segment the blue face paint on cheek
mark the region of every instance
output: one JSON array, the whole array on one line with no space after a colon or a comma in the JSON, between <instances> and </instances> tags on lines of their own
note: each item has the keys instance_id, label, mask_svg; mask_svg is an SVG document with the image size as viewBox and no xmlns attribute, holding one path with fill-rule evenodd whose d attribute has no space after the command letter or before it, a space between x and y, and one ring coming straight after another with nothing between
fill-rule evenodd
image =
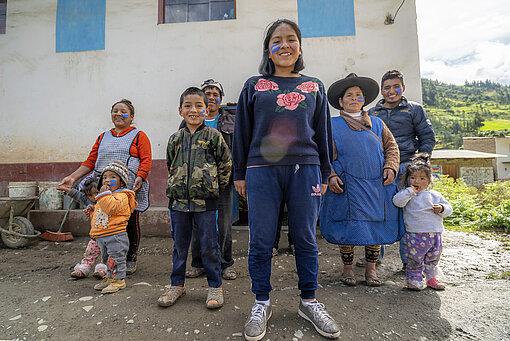
<instances>
[{"instance_id":1,"label":"blue face paint on cheek","mask_svg":"<svg viewBox=\"0 0 510 341\"><path fill-rule=\"evenodd\" d=\"M220 98L216 98L215 100L219 105L221 102Z\"/></svg>"},{"instance_id":2,"label":"blue face paint on cheek","mask_svg":"<svg viewBox=\"0 0 510 341\"><path fill-rule=\"evenodd\" d=\"M205 109L201 111L200 114L203 114L200 116L205 117L206 116L205 111L206 113Z\"/></svg>"},{"instance_id":3,"label":"blue face paint on cheek","mask_svg":"<svg viewBox=\"0 0 510 341\"><path fill-rule=\"evenodd\" d=\"M271 46L270 51L271 49L271 54L275 53L276 52L280 49L280 46L277 44L275 44Z\"/></svg>"},{"instance_id":4,"label":"blue face paint on cheek","mask_svg":"<svg viewBox=\"0 0 510 341\"><path fill-rule=\"evenodd\" d=\"M114 179L113 178L110 182L110 186L114 186L117 185L117 181Z\"/></svg>"},{"instance_id":5,"label":"blue face paint on cheek","mask_svg":"<svg viewBox=\"0 0 510 341\"><path fill-rule=\"evenodd\" d=\"M360 96L357 98L358 103L359 102L364 102L364 97Z\"/></svg>"},{"instance_id":6,"label":"blue face paint on cheek","mask_svg":"<svg viewBox=\"0 0 510 341\"><path fill-rule=\"evenodd\" d=\"M402 94L403 90L400 88L399 88L395 91L399 94Z\"/></svg>"},{"instance_id":7,"label":"blue face paint on cheek","mask_svg":"<svg viewBox=\"0 0 510 341\"><path fill-rule=\"evenodd\" d=\"M129 118L129 114L123 114L123 118L125 119Z\"/></svg>"}]
</instances>

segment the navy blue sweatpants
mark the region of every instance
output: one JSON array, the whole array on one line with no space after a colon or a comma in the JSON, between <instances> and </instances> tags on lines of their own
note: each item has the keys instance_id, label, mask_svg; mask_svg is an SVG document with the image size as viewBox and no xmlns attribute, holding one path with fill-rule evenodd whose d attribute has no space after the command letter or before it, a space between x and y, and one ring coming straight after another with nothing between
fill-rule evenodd
<instances>
[{"instance_id":1,"label":"navy blue sweatpants","mask_svg":"<svg viewBox=\"0 0 510 341\"><path fill-rule=\"evenodd\" d=\"M200 242L201 256L209 287L217 288L222 285L221 274L221 264L220 251L218 239L218 232L216 224L216 211L194 212L183 212L170 210L172 233L174 243L173 256L173 265L171 277L171 284L174 286L180 286L185 284L185 276L186 264L193 228L192 222L195 221Z\"/></svg>"},{"instance_id":2,"label":"navy blue sweatpants","mask_svg":"<svg viewBox=\"0 0 510 341\"><path fill-rule=\"evenodd\" d=\"M252 282L252 292L256 295L256 299L264 301L269 299L269 294L272 289L270 282L272 251L277 228L279 209L283 198L287 205L289 221L289 232L295 247L295 260L299 279L298 286L303 299L315 298L315 291L318 286L317 282L318 270L318 250L315 237L317 217L319 212L321 183L320 169L318 165L294 165L292 166L265 166L248 168L246 174L247 195L249 212L248 216L250 233L249 254L248 262L250 275Z\"/></svg>"}]
</instances>

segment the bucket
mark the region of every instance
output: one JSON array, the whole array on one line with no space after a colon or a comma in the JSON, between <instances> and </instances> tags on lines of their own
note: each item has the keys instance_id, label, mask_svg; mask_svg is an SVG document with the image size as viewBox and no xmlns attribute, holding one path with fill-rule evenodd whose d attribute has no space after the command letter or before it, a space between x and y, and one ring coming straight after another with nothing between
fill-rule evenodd
<instances>
[{"instance_id":1,"label":"bucket","mask_svg":"<svg viewBox=\"0 0 510 341\"><path fill-rule=\"evenodd\" d=\"M14 197L12 198L21 197L34 197L36 196L37 186L37 182L9 182L8 185L8 189L9 197Z\"/></svg>"},{"instance_id":2,"label":"bucket","mask_svg":"<svg viewBox=\"0 0 510 341\"><path fill-rule=\"evenodd\" d=\"M62 205L63 201L62 194L57 190L57 186L60 182L39 182L39 206L40 210L58 210L62 209Z\"/></svg>"}]
</instances>

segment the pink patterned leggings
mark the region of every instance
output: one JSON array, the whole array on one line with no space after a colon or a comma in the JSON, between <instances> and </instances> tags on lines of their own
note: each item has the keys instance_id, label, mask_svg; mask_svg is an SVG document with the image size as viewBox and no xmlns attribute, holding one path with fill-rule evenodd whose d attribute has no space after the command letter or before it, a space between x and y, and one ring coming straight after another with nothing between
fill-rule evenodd
<instances>
[{"instance_id":1,"label":"pink patterned leggings","mask_svg":"<svg viewBox=\"0 0 510 341\"><path fill-rule=\"evenodd\" d=\"M87 277L93 265L98 257L100 257L100 250L98 245L94 239L91 239L88 243L84 255L83 253L83 258L80 263L75 266L74 270L80 270ZM97 263L95 271L102 270L104 266L104 271L106 271L106 265L101 263Z\"/></svg>"}]
</instances>

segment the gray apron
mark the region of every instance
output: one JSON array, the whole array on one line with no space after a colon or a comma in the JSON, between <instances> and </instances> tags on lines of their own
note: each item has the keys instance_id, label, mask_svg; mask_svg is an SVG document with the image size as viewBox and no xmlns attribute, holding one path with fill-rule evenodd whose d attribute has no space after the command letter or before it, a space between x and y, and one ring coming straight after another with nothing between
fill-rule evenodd
<instances>
[{"instance_id":1,"label":"gray apron","mask_svg":"<svg viewBox=\"0 0 510 341\"><path fill-rule=\"evenodd\" d=\"M122 161L129 169L128 189L132 189L136 178L140 163L140 159L131 155L130 150L132 143L140 131L138 129L134 129L122 136L114 136L110 130L104 133L98 149L98 156L95 164L94 175L98 178L101 174L103 169L110 163L114 161ZM134 209L137 211L144 212L149 206L149 185L148 181L144 181L140 190L135 196L138 206Z\"/></svg>"}]
</instances>

